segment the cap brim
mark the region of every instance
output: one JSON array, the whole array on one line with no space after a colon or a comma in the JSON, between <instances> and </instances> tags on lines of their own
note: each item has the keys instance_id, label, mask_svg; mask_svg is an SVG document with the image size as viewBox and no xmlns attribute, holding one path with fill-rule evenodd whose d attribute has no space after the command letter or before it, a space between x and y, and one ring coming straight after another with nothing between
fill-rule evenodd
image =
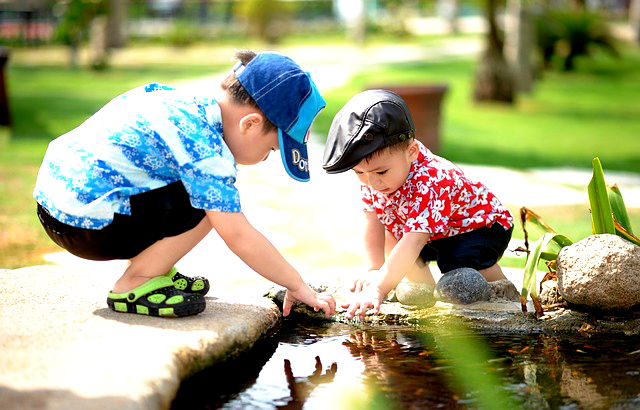
<instances>
[{"instance_id":1,"label":"cap brim","mask_svg":"<svg viewBox=\"0 0 640 410\"><path fill-rule=\"evenodd\" d=\"M303 182L310 181L308 154L306 145L295 140L280 129L278 129L279 144L282 161L285 169L290 176L296 180Z\"/></svg>"}]
</instances>

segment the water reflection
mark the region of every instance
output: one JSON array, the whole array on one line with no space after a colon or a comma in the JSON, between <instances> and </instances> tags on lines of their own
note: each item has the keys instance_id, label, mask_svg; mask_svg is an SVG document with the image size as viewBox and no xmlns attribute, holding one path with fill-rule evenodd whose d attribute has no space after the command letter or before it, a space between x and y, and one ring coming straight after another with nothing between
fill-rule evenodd
<instances>
[{"instance_id":1,"label":"water reflection","mask_svg":"<svg viewBox=\"0 0 640 410\"><path fill-rule=\"evenodd\" d=\"M279 409L302 409L306 400L314 389L318 386L325 383L329 383L333 381L338 368L337 363L333 362L329 368L322 374L322 363L319 356L315 356L315 370L308 377L295 377L292 370L291 363L288 359L284 359L284 370L288 385L291 399L287 404L278 406Z\"/></svg>"},{"instance_id":2,"label":"water reflection","mask_svg":"<svg viewBox=\"0 0 640 410\"><path fill-rule=\"evenodd\" d=\"M400 408L437 408L456 407L459 399L449 388L442 374L444 361L438 358L429 346L433 346L433 339L429 334L415 333L406 333L391 331L370 330L370 331L354 331L343 344L355 358L362 360L365 366L363 375L368 383L372 383L379 391L384 392L389 402Z\"/></svg>"},{"instance_id":3,"label":"water reflection","mask_svg":"<svg viewBox=\"0 0 640 410\"><path fill-rule=\"evenodd\" d=\"M439 355L439 347L450 339L430 335L427 330L408 327L365 328L356 330L350 325L334 324L327 326L297 326L282 333L274 343L244 362L236 361L226 368L212 368L201 375L198 389L191 380L183 383L173 409L224 408L306 409L387 408L477 408L473 392L460 396L450 385L451 363ZM585 338L578 335L570 339L560 339L545 335L470 335L488 344L492 357L484 365L501 380L501 387L515 398L517 408L532 409L591 409L612 408L621 409L640 408L640 337ZM189 400L180 400L186 391Z\"/></svg>"}]
</instances>

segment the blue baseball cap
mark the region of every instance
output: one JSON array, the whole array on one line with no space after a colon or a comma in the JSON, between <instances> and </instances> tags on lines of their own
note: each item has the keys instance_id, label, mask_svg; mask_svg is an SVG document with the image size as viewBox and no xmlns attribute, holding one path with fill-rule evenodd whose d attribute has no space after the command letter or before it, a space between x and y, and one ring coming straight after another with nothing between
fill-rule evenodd
<instances>
[{"instance_id":1,"label":"blue baseball cap","mask_svg":"<svg viewBox=\"0 0 640 410\"><path fill-rule=\"evenodd\" d=\"M308 153L306 144L308 139L310 127L316 116L327 104L320 94L308 73L304 71L290 58L275 52L258 53L246 66L239 61L234 68L235 76L253 99L264 114L278 129L279 147L284 166L288 174L293 178L299 181L310 181L309 170Z\"/></svg>"}]
</instances>

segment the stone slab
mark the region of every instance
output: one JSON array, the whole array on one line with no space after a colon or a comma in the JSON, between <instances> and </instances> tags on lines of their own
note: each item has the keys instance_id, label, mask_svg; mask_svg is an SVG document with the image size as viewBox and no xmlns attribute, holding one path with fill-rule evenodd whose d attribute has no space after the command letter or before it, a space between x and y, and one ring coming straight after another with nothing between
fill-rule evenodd
<instances>
[{"instance_id":1,"label":"stone slab","mask_svg":"<svg viewBox=\"0 0 640 410\"><path fill-rule=\"evenodd\" d=\"M112 273L86 271L57 266L38 266L24 269L0 271L3 285L0 289L0 400L3 408L38 409L164 409L169 407L183 378L222 358L232 357L252 345L259 339L272 331L279 322L280 313L270 300L252 294L234 294L230 300L221 295L207 296L207 309L199 315L180 319L147 317L113 312L106 307L106 293L119 274L117 270Z\"/></svg>"}]
</instances>

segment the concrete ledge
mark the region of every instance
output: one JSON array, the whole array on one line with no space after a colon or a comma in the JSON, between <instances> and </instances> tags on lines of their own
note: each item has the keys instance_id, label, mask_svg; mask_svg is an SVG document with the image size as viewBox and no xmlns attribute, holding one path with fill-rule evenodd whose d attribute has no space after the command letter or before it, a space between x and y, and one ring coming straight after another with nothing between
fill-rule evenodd
<instances>
[{"instance_id":1,"label":"concrete ledge","mask_svg":"<svg viewBox=\"0 0 640 410\"><path fill-rule=\"evenodd\" d=\"M107 291L115 280L115 276L52 266L41 266L0 272L3 285L0 289L0 401L4 408L41 409L161 409L169 407L182 379L210 364L243 351L272 330L279 323L280 313L272 302L262 297L240 298L234 293L232 302L221 297L207 297L207 310L197 316L178 319L157 318L111 312L106 305Z\"/></svg>"}]
</instances>

